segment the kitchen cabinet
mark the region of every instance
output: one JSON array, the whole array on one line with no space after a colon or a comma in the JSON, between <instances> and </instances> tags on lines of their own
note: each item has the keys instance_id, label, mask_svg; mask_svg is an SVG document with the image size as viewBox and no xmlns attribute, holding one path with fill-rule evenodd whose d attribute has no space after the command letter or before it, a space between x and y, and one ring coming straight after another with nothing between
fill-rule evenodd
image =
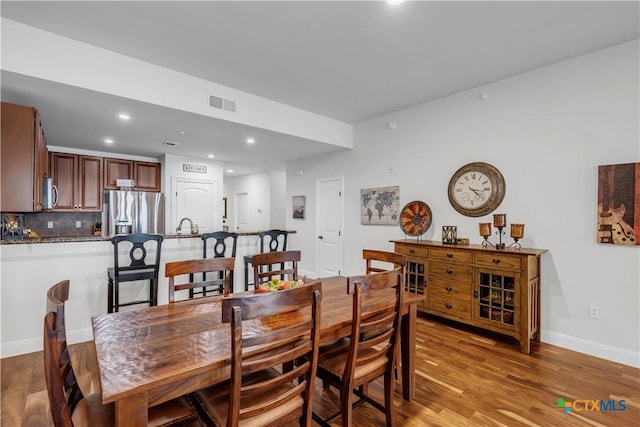
<instances>
[{"instance_id":1,"label":"kitchen cabinet","mask_svg":"<svg viewBox=\"0 0 640 427\"><path fill-rule=\"evenodd\" d=\"M12 104L2 102L1 107L1 148L2 152L1 161L1 204L3 212L35 212L42 211L43 195L43 178L49 176L49 164L45 138L38 110L32 107Z\"/></svg>"},{"instance_id":2,"label":"kitchen cabinet","mask_svg":"<svg viewBox=\"0 0 640 427\"><path fill-rule=\"evenodd\" d=\"M103 158L99 157L55 152L51 154L51 169L53 181L58 190L58 202L54 211L82 211L86 212L102 210L103 166Z\"/></svg>"},{"instance_id":3,"label":"kitchen cabinet","mask_svg":"<svg viewBox=\"0 0 640 427\"><path fill-rule=\"evenodd\" d=\"M395 252L406 255L408 261L405 287L407 291L425 294L425 303L417 310L434 315L511 336L518 339L522 353L530 353L530 339L539 339L540 327L540 257L547 250L526 248L497 250L492 248L484 248L480 245L448 245L437 242L405 239L393 240ZM420 286L414 286L424 280Z\"/></svg>"},{"instance_id":4,"label":"kitchen cabinet","mask_svg":"<svg viewBox=\"0 0 640 427\"><path fill-rule=\"evenodd\" d=\"M121 159L109 158L105 158L105 188L117 190L121 188L116 183L116 179L134 179L136 186L136 190L143 191L151 191L160 192L160 180L161 166L159 163L136 161Z\"/></svg>"}]
</instances>

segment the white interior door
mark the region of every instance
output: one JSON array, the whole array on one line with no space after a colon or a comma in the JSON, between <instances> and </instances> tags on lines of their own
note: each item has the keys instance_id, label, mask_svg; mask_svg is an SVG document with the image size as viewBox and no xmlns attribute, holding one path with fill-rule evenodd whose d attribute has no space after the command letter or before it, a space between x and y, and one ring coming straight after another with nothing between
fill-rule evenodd
<instances>
[{"instance_id":1,"label":"white interior door","mask_svg":"<svg viewBox=\"0 0 640 427\"><path fill-rule=\"evenodd\" d=\"M236 193L236 232L248 231L249 226L248 211L248 193Z\"/></svg>"},{"instance_id":2,"label":"white interior door","mask_svg":"<svg viewBox=\"0 0 640 427\"><path fill-rule=\"evenodd\" d=\"M179 178L173 178L172 187L172 203L174 215L172 215L172 230L176 230L180 220L185 217L191 219L194 225L197 224L200 233L210 232L215 231L215 209L217 197L217 187L215 181L210 181ZM182 230L184 234L189 233L189 224L185 221Z\"/></svg>"},{"instance_id":3,"label":"white interior door","mask_svg":"<svg viewBox=\"0 0 640 427\"><path fill-rule=\"evenodd\" d=\"M316 192L317 196L316 213L317 222L316 229L316 252L317 256L316 263L318 270L319 277L327 277L341 274L342 269L343 249L342 229L343 227L343 178L337 179L318 180L317 184L317 188Z\"/></svg>"}]
</instances>

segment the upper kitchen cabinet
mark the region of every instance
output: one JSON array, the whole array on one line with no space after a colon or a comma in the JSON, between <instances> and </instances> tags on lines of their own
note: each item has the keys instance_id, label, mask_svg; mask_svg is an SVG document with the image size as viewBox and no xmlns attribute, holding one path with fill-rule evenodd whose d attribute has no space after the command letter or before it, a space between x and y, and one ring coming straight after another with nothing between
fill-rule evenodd
<instances>
[{"instance_id":1,"label":"upper kitchen cabinet","mask_svg":"<svg viewBox=\"0 0 640 427\"><path fill-rule=\"evenodd\" d=\"M86 212L102 210L103 166L103 158L99 157L55 152L51 154L51 170L54 183L58 190L58 202L53 210L60 211L82 211Z\"/></svg>"},{"instance_id":2,"label":"upper kitchen cabinet","mask_svg":"<svg viewBox=\"0 0 640 427\"><path fill-rule=\"evenodd\" d=\"M1 107L1 148L2 152L1 161L1 207L3 212L35 212L42 211L43 203L43 179L49 175L49 166L47 149L43 130L38 112L35 108L2 102Z\"/></svg>"},{"instance_id":3,"label":"upper kitchen cabinet","mask_svg":"<svg viewBox=\"0 0 640 427\"><path fill-rule=\"evenodd\" d=\"M135 180L136 190L145 191L151 191L160 192L160 180L161 166L159 163L135 161L129 160L110 158L105 158L105 188L117 190L121 188L116 183L116 179L130 179Z\"/></svg>"}]
</instances>

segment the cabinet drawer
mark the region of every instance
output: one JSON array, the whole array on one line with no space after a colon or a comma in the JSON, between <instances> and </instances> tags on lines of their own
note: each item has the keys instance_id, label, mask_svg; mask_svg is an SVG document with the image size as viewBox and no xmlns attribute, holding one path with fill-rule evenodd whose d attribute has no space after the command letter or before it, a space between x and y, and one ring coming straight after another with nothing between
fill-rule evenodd
<instances>
[{"instance_id":1,"label":"cabinet drawer","mask_svg":"<svg viewBox=\"0 0 640 427\"><path fill-rule=\"evenodd\" d=\"M413 257L418 257L427 258L429 255L429 248L413 245L399 244L395 244L395 252Z\"/></svg>"},{"instance_id":2,"label":"cabinet drawer","mask_svg":"<svg viewBox=\"0 0 640 427\"><path fill-rule=\"evenodd\" d=\"M495 252L497 253L475 253L475 264L479 266L484 266L496 268L504 268L520 270L521 266L521 257L513 255L502 254Z\"/></svg>"},{"instance_id":3,"label":"cabinet drawer","mask_svg":"<svg viewBox=\"0 0 640 427\"><path fill-rule=\"evenodd\" d=\"M431 259L438 260L444 260L453 262L468 263L472 263L472 252L447 248L432 248L430 254Z\"/></svg>"},{"instance_id":4,"label":"cabinet drawer","mask_svg":"<svg viewBox=\"0 0 640 427\"><path fill-rule=\"evenodd\" d=\"M429 280L429 291L430 295L439 296L443 298L450 298L452 297L457 299L466 301L470 303L472 301L471 284L452 283L439 280Z\"/></svg>"},{"instance_id":5,"label":"cabinet drawer","mask_svg":"<svg viewBox=\"0 0 640 427\"><path fill-rule=\"evenodd\" d=\"M429 279L438 279L463 283L468 284L472 283L472 265L467 265L451 263L435 262L430 262L429 267Z\"/></svg>"},{"instance_id":6,"label":"cabinet drawer","mask_svg":"<svg viewBox=\"0 0 640 427\"><path fill-rule=\"evenodd\" d=\"M446 296L431 294L429 300L429 309L437 314L440 313L461 318L471 320L471 305L469 302Z\"/></svg>"}]
</instances>

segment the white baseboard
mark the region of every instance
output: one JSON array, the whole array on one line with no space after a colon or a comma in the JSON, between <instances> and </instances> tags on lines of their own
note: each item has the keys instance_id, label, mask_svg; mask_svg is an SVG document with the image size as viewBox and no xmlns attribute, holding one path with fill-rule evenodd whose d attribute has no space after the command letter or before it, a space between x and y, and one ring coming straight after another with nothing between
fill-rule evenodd
<instances>
[{"instance_id":1,"label":"white baseboard","mask_svg":"<svg viewBox=\"0 0 640 427\"><path fill-rule=\"evenodd\" d=\"M43 337L35 337L11 342L3 343L0 352L0 357L3 358L35 352L42 351L43 349ZM69 344L72 344L89 341L93 340L93 335L91 327L84 329L67 331L67 339Z\"/></svg>"},{"instance_id":2,"label":"white baseboard","mask_svg":"<svg viewBox=\"0 0 640 427\"><path fill-rule=\"evenodd\" d=\"M640 368L640 353L578 338L554 332L541 330L541 341L547 343L572 350L611 361L616 362L637 368Z\"/></svg>"}]
</instances>

